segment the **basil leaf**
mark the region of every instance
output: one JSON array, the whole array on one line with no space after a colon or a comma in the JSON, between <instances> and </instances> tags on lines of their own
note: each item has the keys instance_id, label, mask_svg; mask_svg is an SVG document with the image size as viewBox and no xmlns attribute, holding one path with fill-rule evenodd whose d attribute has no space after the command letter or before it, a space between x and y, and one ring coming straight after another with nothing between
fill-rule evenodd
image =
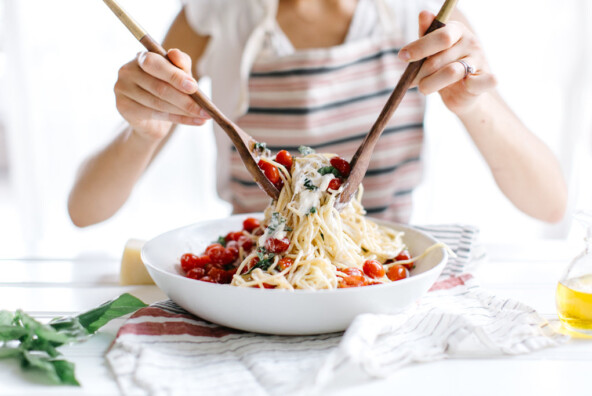
<instances>
[{"instance_id":1,"label":"basil leaf","mask_svg":"<svg viewBox=\"0 0 592 396\"><path fill-rule=\"evenodd\" d=\"M52 343L44 339L40 338L35 338L27 345L27 349L33 351L33 350L37 351L41 351L47 353L51 357L56 357L62 354L57 350Z\"/></svg>"},{"instance_id":2,"label":"basil leaf","mask_svg":"<svg viewBox=\"0 0 592 396\"><path fill-rule=\"evenodd\" d=\"M0 310L0 325L12 325L14 320L14 314L8 311L4 310Z\"/></svg>"},{"instance_id":3,"label":"basil leaf","mask_svg":"<svg viewBox=\"0 0 592 396\"><path fill-rule=\"evenodd\" d=\"M23 351L22 367L32 367L43 371L53 383L64 385L73 385L80 386L79 382L76 379L74 373L74 364L68 361L51 359L47 357L30 353L27 351Z\"/></svg>"},{"instance_id":4,"label":"basil leaf","mask_svg":"<svg viewBox=\"0 0 592 396\"><path fill-rule=\"evenodd\" d=\"M263 271L267 271L272 264L273 264L275 255L274 253L270 253L267 258L261 260L251 268L252 269L247 272L247 274L250 274L254 269L259 268Z\"/></svg>"},{"instance_id":5,"label":"basil leaf","mask_svg":"<svg viewBox=\"0 0 592 396\"><path fill-rule=\"evenodd\" d=\"M336 177L340 177L342 176L341 174L335 167L331 166L328 166L320 168L319 167L318 171L321 175L325 175L331 173Z\"/></svg>"},{"instance_id":6,"label":"basil leaf","mask_svg":"<svg viewBox=\"0 0 592 396\"><path fill-rule=\"evenodd\" d=\"M261 143L258 142L254 144L253 150L256 155L261 156L270 156L271 152L267 147L266 143L263 142Z\"/></svg>"},{"instance_id":7,"label":"basil leaf","mask_svg":"<svg viewBox=\"0 0 592 396\"><path fill-rule=\"evenodd\" d=\"M20 326L10 325L0 325L0 341L4 341L4 342L13 340L17 340L29 333L28 330Z\"/></svg>"},{"instance_id":8,"label":"basil leaf","mask_svg":"<svg viewBox=\"0 0 592 396\"><path fill-rule=\"evenodd\" d=\"M311 207L308 213L306 214L308 215L316 213L317 210L316 207Z\"/></svg>"},{"instance_id":9,"label":"basil leaf","mask_svg":"<svg viewBox=\"0 0 592 396\"><path fill-rule=\"evenodd\" d=\"M55 329L48 325L42 324L20 310L18 310L16 315L20 320L24 327L34 332L38 337L46 340L52 342L58 346L69 342L73 341L71 337L66 334L60 333Z\"/></svg>"},{"instance_id":10,"label":"basil leaf","mask_svg":"<svg viewBox=\"0 0 592 396\"><path fill-rule=\"evenodd\" d=\"M60 379L56 372L55 367L50 363L50 359L45 356L31 353L25 350L22 353L21 367L26 368L35 368L40 370L44 372L51 381L56 384L60 384Z\"/></svg>"},{"instance_id":11,"label":"basil leaf","mask_svg":"<svg viewBox=\"0 0 592 396\"><path fill-rule=\"evenodd\" d=\"M54 367L56 373L60 380L60 383L64 385L69 385L80 386L80 384L77 380L75 376L75 365L68 361L59 359L61 360L51 360L50 362Z\"/></svg>"},{"instance_id":12,"label":"basil leaf","mask_svg":"<svg viewBox=\"0 0 592 396\"><path fill-rule=\"evenodd\" d=\"M220 244L224 247L226 247L226 237L224 236L219 236L216 242Z\"/></svg>"},{"instance_id":13,"label":"basil leaf","mask_svg":"<svg viewBox=\"0 0 592 396\"><path fill-rule=\"evenodd\" d=\"M304 184L305 188L306 188L311 191L317 190L318 188L316 185L312 184L312 181L310 179L306 178L305 179Z\"/></svg>"},{"instance_id":14,"label":"basil leaf","mask_svg":"<svg viewBox=\"0 0 592 396\"><path fill-rule=\"evenodd\" d=\"M301 145L300 147L299 145L298 151L304 156L315 153L315 150L310 147Z\"/></svg>"},{"instance_id":15,"label":"basil leaf","mask_svg":"<svg viewBox=\"0 0 592 396\"><path fill-rule=\"evenodd\" d=\"M85 339L88 335L87 331L80 323L79 319L75 317L61 317L52 319L48 324L50 326L61 333L65 334L74 339L79 340Z\"/></svg>"},{"instance_id":16,"label":"basil leaf","mask_svg":"<svg viewBox=\"0 0 592 396\"><path fill-rule=\"evenodd\" d=\"M20 348L0 347L0 358L9 358L21 356L23 352Z\"/></svg>"},{"instance_id":17,"label":"basil leaf","mask_svg":"<svg viewBox=\"0 0 592 396\"><path fill-rule=\"evenodd\" d=\"M265 142L258 142L254 144L254 148L255 150L259 150L264 151L262 150L267 150L267 147Z\"/></svg>"},{"instance_id":18,"label":"basil leaf","mask_svg":"<svg viewBox=\"0 0 592 396\"><path fill-rule=\"evenodd\" d=\"M81 314L76 317L82 326L87 330L89 334L93 334L101 327L111 320L125 315L147 306L145 303L128 293L125 293L118 297L117 299L107 302L96 308Z\"/></svg>"},{"instance_id":19,"label":"basil leaf","mask_svg":"<svg viewBox=\"0 0 592 396\"><path fill-rule=\"evenodd\" d=\"M267 254L267 249L265 247L261 246L257 248L257 255L260 260L263 260L265 255Z\"/></svg>"}]
</instances>

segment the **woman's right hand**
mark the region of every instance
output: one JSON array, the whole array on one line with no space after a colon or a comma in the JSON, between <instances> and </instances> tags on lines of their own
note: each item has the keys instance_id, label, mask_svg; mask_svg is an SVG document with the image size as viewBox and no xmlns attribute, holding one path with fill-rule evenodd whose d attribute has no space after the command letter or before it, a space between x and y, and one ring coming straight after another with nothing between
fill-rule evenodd
<instances>
[{"instance_id":1,"label":"woman's right hand","mask_svg":"<svg viewBox=\"0 0 592 396\"><path fill-rule=\"evenodd\" d=\"M173 123L192 125L201 125L211 117L197 105L189 95L197 91L198 87L196 80L191 76L191 57L177 49L170 49L167 54L173 64L160 55L149 52L140 52L136 58L120 68L117 81L114 88L116 99L116 106L120 114L127 120L134 132L148 139L159 140L166 136Z\"/></svg>"}]
</instances>

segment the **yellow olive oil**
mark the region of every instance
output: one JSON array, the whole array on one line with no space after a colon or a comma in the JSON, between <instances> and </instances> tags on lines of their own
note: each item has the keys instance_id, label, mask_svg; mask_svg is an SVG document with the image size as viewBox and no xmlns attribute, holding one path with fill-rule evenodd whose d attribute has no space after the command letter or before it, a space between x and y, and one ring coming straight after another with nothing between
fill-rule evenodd
<instances>
[{"instance_id":1,"label":"yellow olive oil","mask_svg":"<svg viewBox=\"0 0 592 396\"><path fill-rule=\"evenodd\" d=\"M561 281L558 284L556 292L556 300L558 315L563 324L570 329L588 334L592 334L592 274L586 275Z\"/></svg>"}]
</instances>

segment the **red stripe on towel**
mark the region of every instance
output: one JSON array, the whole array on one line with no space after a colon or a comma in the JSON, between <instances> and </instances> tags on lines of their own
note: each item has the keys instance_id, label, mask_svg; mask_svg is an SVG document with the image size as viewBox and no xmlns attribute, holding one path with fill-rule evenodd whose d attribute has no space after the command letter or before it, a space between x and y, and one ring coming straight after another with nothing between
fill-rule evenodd
<instances>
[{"instance_id":1,"label":"red stripe on towel","mask_svg":"<svg viewBox=\"0 0 592 396\"><path fill-rule=\"evenodd\" d=\"M428 290L430 291L445 290L451 289L458 286L465 285L465 282L473 278L472 274L464 274L458 277L454 276L437 282Z\"/></svg>"}]
</instances>

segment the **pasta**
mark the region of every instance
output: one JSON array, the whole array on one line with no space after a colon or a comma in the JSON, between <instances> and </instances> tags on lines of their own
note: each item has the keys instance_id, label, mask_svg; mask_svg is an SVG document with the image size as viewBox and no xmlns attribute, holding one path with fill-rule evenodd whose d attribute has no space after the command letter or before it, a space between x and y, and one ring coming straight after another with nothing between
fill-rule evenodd
<instances>
[{"instance_id":1,"label":"pasta","mask_svg":"<svg viewBox=\"0 0 592 396\"><path fill-rule=\"evenodd\" d=\"M361 186L354 198L339 211L333 206L342 190L342 183L349 174L349 163L334 154L321 154L302 147L303 157L293 158L284 149L273 159L263 154L258 164L266 175L281 191L279 199L270 203L266 209L262 221L253 218L245 219L243 230L219 238L219 243L210 245L203 256L191 256L192 260L203 258L203 271L199 271L199 266L186 265L187 276L197 279L219 283L229 283L233 286L286 289L333 289L386 283L407 277L415 259L411 258L403 239L404 233L377 224L366 217L361 202L363 191ZM223 264L219 271L211 272L216 268L215 261ZM198 274L189 275L196 267Z\"/></svg>"}]
</instances>

